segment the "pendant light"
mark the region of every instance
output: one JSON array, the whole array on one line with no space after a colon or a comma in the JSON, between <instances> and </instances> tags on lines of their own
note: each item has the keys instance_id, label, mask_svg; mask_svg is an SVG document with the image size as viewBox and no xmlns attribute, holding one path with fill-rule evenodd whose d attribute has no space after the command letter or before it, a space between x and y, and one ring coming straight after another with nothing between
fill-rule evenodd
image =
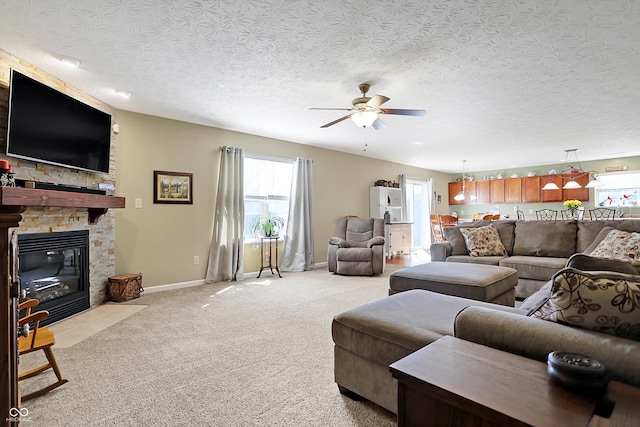
<instances>
[{"instance_id":1,"label":"pendant light","mask_svg":"<svg viewBox=\"0 0 640 427\"><path fill-rule=\"evenodd\" d=\"M465 166L466 160L462 160L462 187L460 192L454 196L454 200L459 201L463 201L466 199L465 192L465 183L466 179L465 174Z\"/></svg>"},{"instance_id":2,"label":"pendant light","mask_svg":"<svg viewBox=\"0 0 640 427\"><path fill-rule=\"evenodd\" d=\"M601 186L602 184L598 179L598 172L594 170L592 171L584 171L581 166L577 156L577 149L567 149L565 152L565 165L567 165L570 153L574 154L576 165L570 164L559 174L570 174L569 179L566 184L561 188L566 189L579 189L584 187L575 180L586 175L590 175L590 180L585 187L586 188L593 188ZM553 182L550 176L549 182L542 187L542 190L559 190L560 188Z\"/></svg>"}]
</instances>

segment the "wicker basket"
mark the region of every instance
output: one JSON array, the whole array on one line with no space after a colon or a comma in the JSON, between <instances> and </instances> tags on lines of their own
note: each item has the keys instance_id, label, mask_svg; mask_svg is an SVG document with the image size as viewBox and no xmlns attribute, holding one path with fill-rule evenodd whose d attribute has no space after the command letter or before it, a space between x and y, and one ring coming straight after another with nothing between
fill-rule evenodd
<instances>
[{"instance_id":1,"label":"wicker basket","mask_svg":"<svg viewBox=\"0 0 640 427\"><path fill-rule=\"evenodd\" d=\"M128 274L111 277L108 280L108 291L111 301L118 302L123 302L140 297L140 293L144 291L142 284L142 275L138 274Z\"/></svg>"}]
</instances>

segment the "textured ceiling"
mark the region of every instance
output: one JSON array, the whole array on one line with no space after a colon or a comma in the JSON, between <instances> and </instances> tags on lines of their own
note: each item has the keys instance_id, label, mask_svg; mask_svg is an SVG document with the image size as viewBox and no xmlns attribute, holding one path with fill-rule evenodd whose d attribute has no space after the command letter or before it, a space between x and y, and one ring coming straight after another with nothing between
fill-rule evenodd
<instances>
[{"instance_id":1,"label":"textured ceiling","mask_svg":"<svg viewBox=\"0 0 640 427\"><path fill-rule=\"evenodd\" d=\"M517 0L394 0L324 0L226 0L95 0L33 1L0 0L0 48L30 63L117 108L369 156L445 172L460 172L464 158L467 170L488 170L558 163L566 149L577 148L580 161L640 155L640 0L561 0L549 1ZM425 117L382 116L387 128L362 130L348 120L325 129L319 127L345 114L340 111L309 111L309 107L349 108L361 82L371 82L369 97L379 93L392 99L384 107L428 110ZM80 69L70 69L56 60L63 55L80 59ZM114 94L117 88L134 93L128 101Z\"/></svg>"}]
</instances>

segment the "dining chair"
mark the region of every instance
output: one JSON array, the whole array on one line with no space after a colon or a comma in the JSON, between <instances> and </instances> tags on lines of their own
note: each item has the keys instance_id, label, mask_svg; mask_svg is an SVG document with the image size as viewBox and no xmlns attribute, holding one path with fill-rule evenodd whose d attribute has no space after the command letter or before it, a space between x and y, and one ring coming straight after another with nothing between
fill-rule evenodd
<instances>
[{"instance_id":1,"label":"dining chair","mask_svg":"<svg viewBox=\"0 0 640 427\"><path fill-rule=\"evenodd\" d=\"M597 208L589 210L589 215L591 220L598 220L615 219L617 210L608 208Z\"/></svg>"},{"instance_id":2,"label":"dining chair","mask_svg":"<svg viewBox=\"0 0 640 427\"><path fill-rule=\"evenodd\" d=\"M548 220L556 220L557 218L557 210L546 209L536 210L536 216L537 220L541 220L545 221Z\"/></svg>"},{"instance_id":3,"label":"dining chair","mask_svg":"<svg viewBox=\"0 0 640 427\"><path fill-rule=\"evenodd\" d=\"M431 214L430 217L431 230L432 234L433 242L443 242L445 241L441 230L441 227L438 220L438 215L436 214Z\"/></svg>"},{"instance_id":4,"label":"dining chair","mask_svg":"<svg viewBox=\"0 0 640 427\"><path fill-rule=\"evenodd\" d=\"M458 218L454 216L450 215L440 215L439 214L438 219L441 229L445 227L447 227L454 226L458 224Z\"/></svg>"},{"instance_id":5,"label":"dining chair","mask_svg":"<svg viewBox=\"0 0 640 427\"><path fill-rule=\"evenodd\" d=\"M58 365L52 351L52 347L55 343L54 333L48 328L39 326L40 322L48 317L48 311L42 310L32 313L32 308L39 304L38 299L29 299L19 304L19 311L25 310L24 316L18 320L18 327L27 329L27 325L33 324L28 336L20 336L18 340L20 356L40 350L42 350L47 360L47 363L23 373L19 373L18 381L33 377L51 368L57 378L56 382L36 391L22 396L21 399L23 402L42 395L68 382L68 380L63 378Z\"/></svg>"},{"instance_id":6,"label":"dining chair","mask_svg":"<svg viewBox=\"0 0 640 427\"><path fill-rule=\"evenodd\" d=\"M483 220L488 220L492 221L494 220L498 220L502 217L501 216L500 214L487 214L482 217Z\"/></svg>"},{"instance_id":7,"label":"dining chair","mask_svg":"<svg viewBox=\"0 0 640 427\"><path fill-rule=\"evenodd\" d=\"M524 212L518 209L516 211L517 219L519 220L523 220L525 219Z\"/></svg>"},{"instance_id":8,"label":"dining chair","mask_svg":"<svg viewBox=\"0 0 640 427\"><path fill-rule=\"evenodd\" d=\"M585 213L584 209L577 209L576 212L576 217L575 217L571 214L571 210L568 209L560 211L563 220L574 219L580 220L584 220L584 213Z\"/></svg>"}]
</instances>

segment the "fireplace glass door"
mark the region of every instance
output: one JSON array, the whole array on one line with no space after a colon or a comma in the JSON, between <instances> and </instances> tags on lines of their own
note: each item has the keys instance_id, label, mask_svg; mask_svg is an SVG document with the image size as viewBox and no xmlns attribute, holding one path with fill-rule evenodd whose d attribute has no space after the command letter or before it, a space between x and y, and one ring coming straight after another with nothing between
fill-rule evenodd
<instances>
[{"instance_id":1,"label":"fireplace glass door","mask_svg":"<svg viewBox=\"0 0 640 427\"><path fill-rule=\"evenodd\" d=\"M40 303L36 310L47 309L50 314L48 319L42 323L48 324L89 308L88 255L88 230L70 232L27 234L18 236L19 253L19 273L21 288L27 299L38 299Z\"/></svg>"}]
</instances>

